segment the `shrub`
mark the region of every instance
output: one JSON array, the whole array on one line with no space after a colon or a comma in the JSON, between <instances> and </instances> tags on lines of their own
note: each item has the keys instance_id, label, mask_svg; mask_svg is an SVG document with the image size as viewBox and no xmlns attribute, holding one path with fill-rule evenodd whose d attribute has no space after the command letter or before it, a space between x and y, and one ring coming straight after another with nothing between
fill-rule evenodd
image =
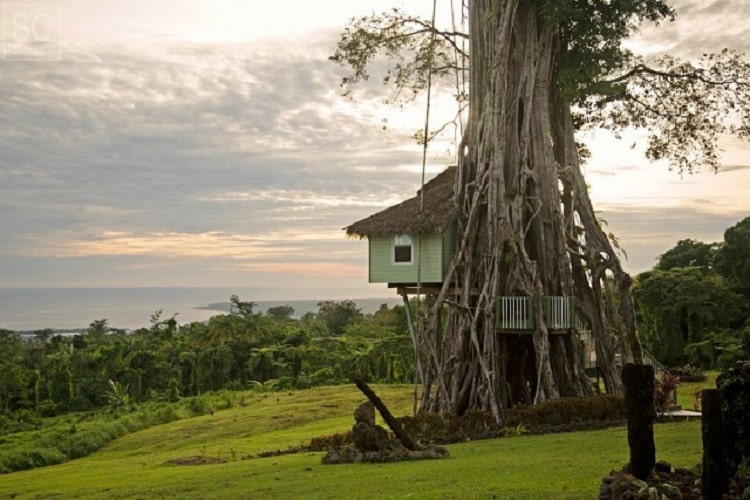
<instances>
[{"instance_id":1,"label":"shrub","mask_svg":"<svg viewBox=\"0 0 750 500\"><path fill-rule=\"evenodd\" d=\"M0 457L0 473L7 473L61 463L68 457L57 449L44 448L27 451L19 451Z\"/></svg>"},{"instance_id":2,"label":"shrub","mask_svg":"<svg viewBox=\"0 0 750 500\"><path fill-rule=\"evenodd\" d=\"M480 410L470 410L460 417L448 414L427 413L398 418L402 426L413 439L424 442L448 443L486 437L516 435L524 434L528 432L535 433L550 432L602 426L612 422L622 422L625 418L624 398L620 395L602 395L588 398L562 398L538 405L516 407L507 411L503 427L497 426L491 413Z\"/></svg>"},{"instance_id":3,"label":"shrub","mask_svg":"<svg viewBox=\"0 0 750 500\"><path fill-rule=\"evenodd\" d=\"M601 395L594 397L573 397L556 399L544 404L539 405L518 407L508 410L505 425L511 427L515 427L519 425L527 425L533 433L535 427L619 421L626 419L623 395Z\"/></svg>"},{"instance_id":4,"label":"shrub","mask_svg":"<svg viewBox=\"0 0 750 500\"><path fill-rule=\"evenodd\" d=\"M30 410L25 409L21 409L7 415L0 415L0 435L5 434L10 434L18 432L37 430L41 428L42 423L40 418L35 413Z\"/></svg>"},{"instance_id":5,"label":"shrub","mask_svg":"<svg viewBox=\"0 0 750 500\"><path fill-rule=\"evenodd\" d=\"M68 406L68 411L74 412L78 412L85 411L91 409L92 405L88 399L82 396L75 396L70 399Z\"/></svg>"},{"instance_id":6,"label":"shrub","mask_svg":"<svg viewBox=\"0 0 750 500\"><path fill-rule=\"evenodd\" d=\"M662 374L661 379L654 389L654 401L656 409L662 414L667 410L670 405L670 403L674 401L675 392L680 383L680 377L665 370Z\"/></svg>"},{"instance_id":7,"label":"shrub","mask_svg":"<svg viewBox=\"0 0 750 500\"><path fill-rule=\"evenodd\" d=\"M42 417L52 417L57 415L61 413L62 411L61 407L52 400L45 400L40 402L37 409L37 413Z\"/></svg>"},{"instance_id":8,"label":"shrub","mask_svg":"<svg viewBox=\"0 0 750 500\"><path fill-rule=\"evenodd\" d=\"M705 381L707 377L702 369L693 366L689 364L684 365L670 369L670 372L680 377L681 382L700 382Z\"/></svg>"},{"instance_id":9,"label":"shrub","mask_svg":"<svg viewBox=\"0 0 750 500\"><path fill-rule=\"evenodd\" d=\"M195 416L206 415L204 414L213 413L213 408L209 401L201 396L190 398L187 405L187 409Z\"/></svg>"}]
</instances>

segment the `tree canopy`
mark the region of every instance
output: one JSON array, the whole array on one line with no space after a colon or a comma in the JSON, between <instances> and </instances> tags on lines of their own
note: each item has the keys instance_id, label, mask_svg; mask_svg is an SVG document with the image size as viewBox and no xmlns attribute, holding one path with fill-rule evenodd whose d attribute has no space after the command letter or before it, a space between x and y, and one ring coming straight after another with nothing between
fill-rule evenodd
<instances>
[{"instance_id":1,"label":"tree canopy","mask_svg":"<svg viewBox=\"0 0 750 500\"><path fill-rule=\"evenodd\" d=\"M403 306L384 307L372 314L363 314L353 301L322 301L317 311L307 314L305 320L292 318L289 306L272 307L265 313L253 311L252 303L232 295L233 313L215 315L204 323L179 324L175 318L161 320L159 311L153 315L151 325L128 333L106 328L107 319L95 320L89 328L70 336L64 336L52 330L43 330L32 336L0 329L0 435L7 423L33 415L44 416L103 407L127 411L127 405L156 400L176 400L182 396L200 396L203 392L225 389L287 389L346 383L356 376L368 381L410 383L414 376L413 350L407 328ZM329 324L337 330L328 330Z\"/></svg>"},{"instance_id":2,"label":"tree canopy","mask_svg":"<svg viewBox=\"0 0 750 500\"><path fill-rule=\"evenodd\" d=\"M724 242L719 250L717 260L717 270L722 274L732 287L747 297L750 297L750 217L747 217L725 231L724 236Z\"/></svg>"},{"instance_id":3,"label":"tree canopy","mask_svg":"<svg viewBox=\"0 0 750 500\"><path fill-rule=\"evenodd\" d=\"M727 134L746 140L750 135L750 65L744 54L727 48L718 53L703 54L694 60L684 60L668 55L646 59L626 47L623 42L637 34L643 22L660 23L674 21L678 13L664 0L616 1L547 0L535 2L539 17L555 27L558 39L556 84L571 105L576 130L604 128L618 133L629 127L648 131L646 157L652 160L666 159L681 172L694 173L703 165L718 170L721 151L719 140ZM382 83L395 88L390 102L411 100L424 91L430 81L442 81L435 87L454 94L460 112L469 100L468 72L471 60L467 43L470 33L460 22L449 27L442 27L398 9L386 12L353 18L343 32L331 60L352 70L341 82L344 95L350 95L356 84L369 79L373 70L382 70ZM515 2L498 2L494 12L511 5ZM442 124L427 135L433 137L446 126ZM462 2L463 19L471 0ZM375 64L386 58L387 64ZM462 16L453 12L452 19Z\"/></svg>"},{"instance_id":4,"label":"tree canopy","mask_svg":"<svg viewBox=\"0 0 750 500\"><path fill-rule=\"evenodd\" d=\"M750 259L750 246L737 241L735 230L749 226L750 216L725 231L725 241L709 244L690 239L679 241L676 246L664 253L653 270L638 275L633 293L639 317L640 330L647 347L661 363L672 366L688 363L704 368L727 368L737 360L750 356L750 297L744 294L746 281L739 279L743 263Z\"/></svg>"},{"instance_id":5,"label":"tree canopy","mask_svg":"<svg viewBox=\"0 0 750 500\"><path fill-rule=\"evenodd\" d=\"M716 257L718 246L717 244L709 244L690 239L679 240L677 245L660 256L656 268L662 270L669 270L678 267L687 267L692 266L709 268L713 267Z\"/></svg>"}]
</instances>

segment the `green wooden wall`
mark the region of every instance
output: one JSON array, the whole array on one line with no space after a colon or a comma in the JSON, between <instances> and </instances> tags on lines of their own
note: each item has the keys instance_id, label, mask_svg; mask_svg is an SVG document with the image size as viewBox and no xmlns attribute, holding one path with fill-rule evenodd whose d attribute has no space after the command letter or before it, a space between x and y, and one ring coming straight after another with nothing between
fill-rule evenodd
<instances>
[{"instance_id":1,"label":"green wooden wall","mask_svg":"<svg viewBox=\"0 0 750 500\"><path fill-rule=\"evenodd\" d=\"M418 236L412 236L413 246L412 263L393 263L393 235L387 236L375 236L369 238L369 283L417 283L417 261L421 258L421 283L442 283L445 272L455 251L455 228L452 226L441 234L433 234Z\"/></svg>"}]
</instances>

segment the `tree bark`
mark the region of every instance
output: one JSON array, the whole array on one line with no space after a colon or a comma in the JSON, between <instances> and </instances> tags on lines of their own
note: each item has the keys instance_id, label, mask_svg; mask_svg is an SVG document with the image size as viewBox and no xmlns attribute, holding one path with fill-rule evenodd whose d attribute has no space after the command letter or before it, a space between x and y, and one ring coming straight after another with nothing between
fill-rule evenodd
<instances>
[{"instance_id":1,"label":"tree bark","mask_svg":"<svg viewBox=\"0 0 750 500\"><path fill-rule=\"evenodd\" d=\"M561 395L582 396L594 392L582 368L577 331L551 336L542 309L544 296L575 296L577 312L594 337L601 372L608 392L622 392L622 382L616 355L625 344L638 360L640 353L629 296L630 278L622 270L614 247L596 218L580 167L569 103L557 83L561 45L558 26L541 14L541 0L473 0L469 1L470 63L470 102L467 128L460 146L454 198L459 212L457 249L440 292L420 313L419 342L426 361L421 410L461 414L469 408L487 409L500 424L508 407L524 402L540 403ZM523 335L509 335L495 331L495 305L496 297L519 295L533 298L534 328ZM521 364L514 354L524 352L531 337L532 357Z\"/></svg>"}]
</instances>

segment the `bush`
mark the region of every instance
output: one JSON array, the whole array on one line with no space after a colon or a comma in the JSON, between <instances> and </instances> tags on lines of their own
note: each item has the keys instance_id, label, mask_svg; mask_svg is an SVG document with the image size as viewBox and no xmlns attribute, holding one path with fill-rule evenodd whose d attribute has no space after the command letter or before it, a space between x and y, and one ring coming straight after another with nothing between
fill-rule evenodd
<instances>
[{"instance_id":1,"label":"bush","mask_svg":"<svg viewBox=\"0 0 750 500\"><path fill-rule=\"evenodd\" d=\"M32 410L22 409L9 414L4 415L0 415L0 435L28 431L38 430L42 424L41 420Z\"/></svg>"},{"instance_id":2,"label":"bush","mask_svg":"<svg viewBox=\"0 0 750 500\"><path fill-rule=\"evenodd\" d=\"M213 413L213 408L209 401L201 396L190 398L187 405L187 409L195 416L206 415L204 414Z\"/></svg>"},{"instance_id":3,"label":"bush","mask_svg":"<svg viewBox=\"0 0 750 500\"><path fill-rule=\"evenodd\" d=\"M61 463L68 457L57 449L44 448L28 451L20 451L12 453L0 458L0 473L7 473Z\"/></svg>"},{"instance_id":4,"label":"bush","mask_svg":"<svg viewBox=\"0 0 750 500\"><path fill-rule=\"evenodd\" d=\"M681 382L700 382L705 381L707 377L702 369L693 366L687 363L686 365L678 367L673 368L669 370L672 374L679 376Z\"/></svg>"},{"instance_id":5,"label":"bush","mask_svg":"<svg viewBox=\"0 0 750 500\"><path fill-rule=\"evenodd\" d=\"M93 407L90 402L87 398L80 396L75 396L70 399L68 406L68 411L75 412L79 412L89 410Z\"/></svg>"},{"instance_id":6,"label":"bush","mask_svg":"<svg viewBox=\"0 0 750 500\"><path fill-rule=\"evenodd\" d=\"M508 435L523 434L527 432L537 433L574 430L582 428L599 427L615 422L621 422L626 419L624 400L621 395L604 395L587 398L562 398L540 405L516 407L507 411L503 428L498 426L489 412L472 409L459 418L453 415L428 413L410 417L401 417L399 420L404 429L413 439L426 442L448 443L480 438Z\"/></svg>"},{"instance_id":7,"label":"bush","mask_svg":"<svg viewBox=\"0 0 750 500\"><path fill-rule=\"evenodd\" d=\"M94 415L79 415L74 424L72 418L67 418L37 432L31 435L9 436L0 450L0 474L24 470L37 467L61 463L67 460L84 457L101 448L115 439L129 433L178 419L177 406L173 404L157 404L129 413L113 415L109 412L100 412ZM198 403L202 409L205 403Z\"/></svg>"},{"instance_id":8,"label":"bush","mask_svg":"<svg viewBox=\"0 0 750 500\"><path fill-rule=\"evenodd\" d=\"M62 408L52 400L45 400L40 402L37 409L37 413L42 417L53 417L58 415L62 412Z\"/></svg>"},{"instance_id":9,"label":"bush","mask_svg":"<svg viewBox=\"0 0 750 500\"><path fill-rule=\"evenodd\" d=\"M535 427L608 422L618 422L626 419L623 395L601 395L596 397L578 398L562 398L551 401L545 404L512 408L507 412L505 425L511 427L526 425L533 432Z\"/></svg>"}]
</instances>

